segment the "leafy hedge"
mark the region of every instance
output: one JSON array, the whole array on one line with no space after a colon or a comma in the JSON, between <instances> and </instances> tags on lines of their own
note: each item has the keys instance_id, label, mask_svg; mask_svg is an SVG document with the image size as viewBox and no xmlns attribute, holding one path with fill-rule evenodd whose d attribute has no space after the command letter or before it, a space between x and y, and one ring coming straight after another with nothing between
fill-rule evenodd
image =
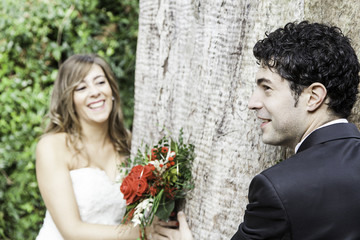
<instances>
[{"instance_id":1,"label":"leafy hedge","mask_svg":"<svg viewBox=\"0 0 360 240\"><path fill-rule=\"evenodd\" d=\"M75 1L67 0L38 1L24 0L18 1L2 0L0 4L0 139L0 239L34 239L38 232L43 220L45 209L37 185L35 173L35 147L43 128L42 122L48 108L49 98L56 75L59 64L72 54L77 53L94 52L104 57L111 65L119 81L121 95L124 102L123 106L127 127L131 128L133 113L133 87L138 18L138 2L133 0L79 0Z\"/></svg>"}]
</instances>

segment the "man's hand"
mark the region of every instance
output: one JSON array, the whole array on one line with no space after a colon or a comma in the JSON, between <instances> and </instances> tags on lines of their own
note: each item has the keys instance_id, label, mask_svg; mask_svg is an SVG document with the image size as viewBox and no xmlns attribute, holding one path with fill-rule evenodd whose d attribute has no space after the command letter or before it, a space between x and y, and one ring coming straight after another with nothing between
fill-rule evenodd
<instances>
[{"instance_id":1,"label":"man's hand","mask_svg":"<svg viewBox=\"0 0 360 240\"><path fill-rule=\"evenodd\" d=\"M177 225L177 222L172 221L172 222L165 223L167 222L159 222L159 224L155 226L155 234L153 234L153 238L151 239L158 240L193 240L192 234L187 223L185 214L183 212L179 212L177 215L179 227L178 229L172 229L167 227L172 227Z\"/></svg>"}]
</instances>

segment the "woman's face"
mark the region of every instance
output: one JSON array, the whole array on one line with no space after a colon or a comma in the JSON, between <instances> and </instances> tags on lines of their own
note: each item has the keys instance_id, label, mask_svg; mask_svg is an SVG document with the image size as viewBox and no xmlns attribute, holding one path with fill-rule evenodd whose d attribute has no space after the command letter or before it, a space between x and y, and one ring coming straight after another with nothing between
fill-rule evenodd
<instances>
[{"instance_id":1,"label":"woman's face","mask_svg":"<svg viewBox=\"0 0 360 240\"><path fill-rule=\"evenodd\" d=\"M112 91L104 72L100 66L94 63L93 65L83 80L77 85L73 94L74 104L75 110L78 116L81 125L88 124L90 125L107 123L107 121L112 110L113 103L112 98Z\"/></svg>"}]
</instances>

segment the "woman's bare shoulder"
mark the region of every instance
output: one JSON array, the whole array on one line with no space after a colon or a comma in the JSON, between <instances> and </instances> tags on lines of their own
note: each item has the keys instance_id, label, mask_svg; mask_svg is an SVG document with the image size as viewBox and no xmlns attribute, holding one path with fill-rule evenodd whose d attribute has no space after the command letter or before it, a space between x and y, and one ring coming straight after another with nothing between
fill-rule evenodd
<instances>
[{"instance_id":1,"label":"woman's bare shoulder","mask_svg":"<svg viewBox=\"0 0 360 240\"><path fill-rule=\"evenodd\" d=\"M56 158L59 156L64 156L64 157L70 153L70 151L67 145L67 134L65 133L50 133L52 134L47 134L41 137L37 144L36 151L37 158L38 160L44 158L48 159L51 158Z\"/></svg>"},{"instance_id":2,"label":"woman's bare shoulder","mask_svg":"<svg viewBox=\"0 0 360 240\"><path fill-rule=\"evenodd\" d=\"M38 148L44 148L42 147L49 148L56 147L57 149L66 146L67 133L51 133L50 134L46 134L41 137L37 145Z\"/></svg>"},{"instance_id":3,"label":"woman's bare shoulder","mask_svg":"<svg viewBox=\"0 0 360 240\"><path fill-rule=\"evenodd\" d=\"M46 164L51 164L54 166L58 166L58 164L65 164L68 169L72 169L78 163L74 161L74 157L76 152L68 141L69 134L65 133L51 133L49 134L43 135L37 144L36 151L36 159L37 165L43 164L48 165Z\"/></svg>"}]
</instances>

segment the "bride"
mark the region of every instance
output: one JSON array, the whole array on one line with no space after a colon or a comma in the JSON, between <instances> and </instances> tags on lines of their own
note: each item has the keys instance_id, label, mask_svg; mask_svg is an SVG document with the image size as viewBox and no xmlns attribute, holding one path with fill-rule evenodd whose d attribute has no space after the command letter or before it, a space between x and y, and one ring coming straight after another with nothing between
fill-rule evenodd
<instances>
[{"instance_id":1,"label":"bride","mask_svg":"<svg viewBox=\"0 0 360 240\"><path fill-rule=\"evenodd\" d=\"M36 240L61 239L137 239L139 235L139 229L130 225L120 224L126 208L126 203L119 189L120 184L116 182L120 165L129 154L130 144L130 134L124 127L122 114L120 108L120 98L115 78L109 66L103 59L96 55L74 55L65 61L60 68L54 87L51 100L49 116L50 120L44 134L38 143L36 151L36 171L39 188L47 209L43 225Z\"/></svg>"}]
</instances>

